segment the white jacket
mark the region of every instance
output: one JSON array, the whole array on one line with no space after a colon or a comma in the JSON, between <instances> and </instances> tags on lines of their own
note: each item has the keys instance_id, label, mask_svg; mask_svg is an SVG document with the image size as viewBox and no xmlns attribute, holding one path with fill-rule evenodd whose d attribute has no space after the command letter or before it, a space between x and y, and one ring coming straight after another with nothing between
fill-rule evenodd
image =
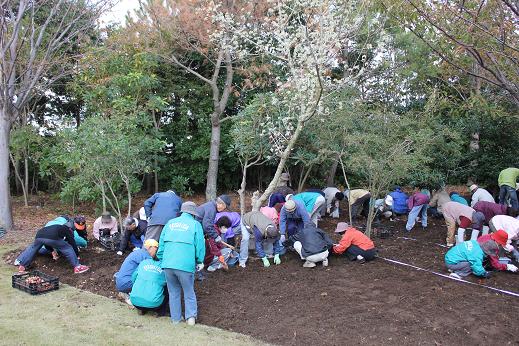
<instances>
[{"instance_id":1,"label":"white jacket","mask_svg":"<svg viewBox=\"0 0 519 346\"><path fill-rule=\"evenodd\" d=\"M519 240L519 220L510 216L506 215L495 215L490 221L497 231L501 229L505 231L508 235L507 245L503 248L508 251L513 251L513 247L510 242L514 240Z\"/></svg>"},{"instance_id":2,"label":"white jacket","mask_svg":"<svg viewBox=\"0 0 519 346\"><path fill-rule=\"evenodd\" d=\"M472 197L471 203L471 207L474 207L475 204L480 201L485 201L495 203L495 201L492 195L486 190L482 188L477 188Z\"/></svg>"}]
</instances>

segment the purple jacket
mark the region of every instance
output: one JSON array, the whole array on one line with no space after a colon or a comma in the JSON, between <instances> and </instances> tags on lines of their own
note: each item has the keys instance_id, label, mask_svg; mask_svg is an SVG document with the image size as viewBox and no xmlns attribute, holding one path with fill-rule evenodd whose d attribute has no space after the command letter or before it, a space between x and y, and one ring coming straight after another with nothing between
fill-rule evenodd
<instances>
[{"instance_id":1,"label":"purple jacket","mask_svg":"<svg viewBox=\"0 0 519 346\"><path fill-rule=\"evenodd\" d=\"M486 223L488 224L489 220L493 217L497 215L506 215L507 213L507 207L508 206L499 204L486 201L480 201L475 204L473 208L476 212L480 212L484 214Z\"/></svg>"},{"instance_id":2,"label":"purple jacket","mask_svg":"<svg viewBox=\"0 0 519 346\"><path fill-rule=\"evenodd\" d=\"M239 213L235 212L230 212L226 211L224 212L217 212L215 218L214 222L216 225L216 223L220 218L224 216L228 217L231 222L231 227L226 233L224 237L229 238L233 237L238 234L241 234L241 218Z\"/></svg>"},{"instance_id":3,"label":"purple jacket","mask_svg":"<svg viewBox=\"0 0 519 346\"><path fill-rule=\"evenodd\" d=\"M408 197L407 205L409 210L416 206L420 206L429 203L429 198L426 194L419 192L418 192L414 194L409 198Z\"/></svg>"}]
</instances>

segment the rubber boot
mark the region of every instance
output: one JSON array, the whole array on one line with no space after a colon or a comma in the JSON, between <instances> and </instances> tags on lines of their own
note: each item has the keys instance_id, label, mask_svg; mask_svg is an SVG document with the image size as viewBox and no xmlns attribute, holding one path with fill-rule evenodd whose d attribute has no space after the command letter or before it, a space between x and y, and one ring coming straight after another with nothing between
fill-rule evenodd
<instances>
[{"instance_id":1,"label":"rubber boot","mask_svg":"<svg viewBox=\"0 0 519 346\"><path fill-rule=\"evenodd\" d=\"M489 227L487 226L483 226L482 235L487 235L489 232Z\"/></svg>"},{"instance_id":2,"label":"rubber boot","mask_svg":"<svg viewBox=\"0 0 519 346\"><path fill-rule=\"evenodd\" d=\"M472 232L470 241L471 240L477 240L479 234L479 230L474 230L473 228Z\"/></svg>"},{"instance_id":3,"label":"rubber boot","mask_svg":"<svg viewBox=\"0 0 519 346\"><path fill-rule=\"evenodd\" d=\"M465 230L464 228L458 228L457 233L456 241L456 245L458 245L464 242Z\"/></svg>"}]
</instances>

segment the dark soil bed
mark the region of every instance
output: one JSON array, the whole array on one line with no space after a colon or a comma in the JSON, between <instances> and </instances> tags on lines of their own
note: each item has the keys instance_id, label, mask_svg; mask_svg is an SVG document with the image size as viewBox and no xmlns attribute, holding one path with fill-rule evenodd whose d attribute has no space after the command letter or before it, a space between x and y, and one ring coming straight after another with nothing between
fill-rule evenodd
<instances>
[{"instance_id":1,"label":"dark soil bed","mask_svg":"<svg viewBox=\"0 0 519 346\"><path fill-rule=\"evenodd\" d=\"M361 265L341 257L332 257L328 268L317 267L312 269L302 268L302 262L293 254L288 254L281 265L263 269L259 260L252 260L246 269L233 268L228 272L209 273L206 280L196 284L200 323L246 334L275 344L290 345L389 344L440 344L444 345L461 344L519 344L517 325L519 314L519 298L497 293L482 287L473 286L387 262L381 259ZM444 244L445 228L442 220L431 220L427 232L418 227L408 234L404 234L404 220L393 222L384 221L382 228L392 228L396 233L388 239L375 239L380 256L397 260L446 274L443 262L444 248L436 244ZM49 274L59 276L61 282L108 297L115 297L113 274L124 260L112 252L104 251L94 244L81 253L82 263L92 267L86 274L74 275L70 266L62 258L56 263L49 257L39 256L32 266ZM519 293L519 275L501 272L486 280L484 284ZM319 225L337 239L333 232L336 221L324 220ZM13 261L15 254L11 253L6 260ZM410 237L418 240L406 240L399 237ZM477 283L478 278L470 277L470 281Z\"/></svg>"}]
</instances>

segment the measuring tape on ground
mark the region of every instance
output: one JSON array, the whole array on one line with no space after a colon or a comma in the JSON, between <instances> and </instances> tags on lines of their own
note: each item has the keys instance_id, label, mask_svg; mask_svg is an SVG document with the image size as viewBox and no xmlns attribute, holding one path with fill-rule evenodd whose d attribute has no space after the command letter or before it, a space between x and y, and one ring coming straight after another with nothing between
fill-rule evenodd
<instances>
[{"instance_id":1,"label":"measuring tape on ground","mask_svg":"<svg viewBox=\"0 0 519 346\"><path fill-rule=\"evenodd\" d=\"M472 282L462 279L455 278L445 274L440 273L427 269L423 268L410 264L391 259L379 256L377 257L381 259L391 263L400 265L412 268L416 270L426 272L442 277L456 281L466 283L472 285L483 287L494 291L513 296L519 298L519 293L514 292L500 289L490 286Z\"/></svg>"}]
</instances>

